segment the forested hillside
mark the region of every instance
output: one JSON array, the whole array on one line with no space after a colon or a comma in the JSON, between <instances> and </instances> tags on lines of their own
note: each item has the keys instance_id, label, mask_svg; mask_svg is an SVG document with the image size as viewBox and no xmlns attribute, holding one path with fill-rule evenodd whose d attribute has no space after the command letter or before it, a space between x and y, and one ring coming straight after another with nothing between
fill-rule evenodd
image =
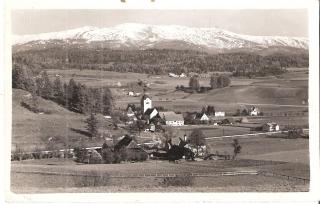
<instances>
[{"instance_id":1,"label":"forested hillside","mask_svg":"<svg viewBox=\"0 0 320 204\"><path fill-rule=\"evenodd\" d=\"M286 67L308 67L308 52L279 53L275 53L264 55L246 52L211 54L205 52L186 50L155 49L145 50L113 50L105 48L80 48L72 47L51 47L46 49L36 50L21 51L13 54L13 58L32 60L37 65L42 68L51 69L96 69L109 71L126 72L133 72L153 74L164 74L169 72L173 72L178 74L191 72L204 73L214 71L224 71L233 72L235 76L252 75L260 76L267 75L273 75L282 73Z\"/></svg>"},{"instance_id":2,"label":"forested hillside","mask_svg":"<svg viewBox=\"0 0 320 204\"><path fill-rule=\"evenodd\" d=\"M61 83L59 75L51 82L46 71L41 69L41 65L31 60L27 60L19 57L13 58L12 79L12 88L25 90L31 93L32 97L31 102L20 104L33 112L43 112L38 108L36 96L39 96L45 99L50 100L72 111L80 113L95 113L110 114L112 110L113 100L110 89L106 87L94 88L89 88L84 85L85 84L77 83L72 77L68 83Z\"/></svg>"}]
</instances>

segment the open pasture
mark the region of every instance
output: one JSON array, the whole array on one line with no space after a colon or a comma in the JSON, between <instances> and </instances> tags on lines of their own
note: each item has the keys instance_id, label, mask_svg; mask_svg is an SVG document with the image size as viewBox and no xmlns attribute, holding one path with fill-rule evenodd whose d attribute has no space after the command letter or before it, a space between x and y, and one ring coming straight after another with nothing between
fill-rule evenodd
<instances>
[{"instance_id":1,"label":"open pasture","mask_svg":"<svg viewBox=\"0 0 320 204\"><path fill-rule=\"evenodd\" d=\"M296 70L294 68L288 72L283 74L278 77L263 77L250 79L246 78L231 78L231 86L222 89L212 90L206 93L201 94L197 93L192 94L179 91L175 91L175 87L182 85L187 87L189 82L189 78L175 78L164 75L152 75L133 73L120 73L107 71L91 70L47 70L50 77L61 76L61 79L66 82L72 77L77 81L93 87L106 86L111 88L116 100L116 106L123 108L129 103L139 103L139 97L127 96L128 90L127 84L133 82L140 80L144 81L149 87L147 91L152 98L155 106L162 106L167 109L178 111L199 111L203 105L213 105L219 109L228 112L233 113L238 109L243 109L242 103L252 104L256 104L264 109L265 104L272 104L272 106L267 106L264 111L271 111L277 109L277 105L295 105L308 107L305 103L308 97L308 74L305 74L306 71L302 72L300 68ZM200 78L199 82L201 86L209 86L210 82L210 78ZM297 107L296 108L301 109L304 107ZM289 109L291 107L284 107Z\"/></svg>"}]
</instances>

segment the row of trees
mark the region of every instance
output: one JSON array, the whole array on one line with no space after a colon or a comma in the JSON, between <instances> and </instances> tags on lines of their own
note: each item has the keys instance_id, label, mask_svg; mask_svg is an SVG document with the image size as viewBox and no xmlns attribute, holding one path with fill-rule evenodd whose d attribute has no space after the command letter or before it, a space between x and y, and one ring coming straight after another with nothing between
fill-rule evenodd
<instances>
[{"instance_id":1,"label":"row of trees","mask_svg":"<svg viewBox=\"0 0 320 204\"><path fill-rule=\"evenodd\" d=\"M213 89L221 88L226 87L230 85L231 81L229 77L230 76L224 75L213 74L210 79L210 88ZM200 91L201 93L201 89L205 89L205 87L201 87L199 81L199 76L197 75L195 75L191 77L189 81L189 87L191 90ZM181 87L180 85L179 89L183 89L185 87Z\"/></svg>"},{"instance_id":2,"label":"row of trees","mask_svg":"<svg viewBox=\"0 0 320 204\"><path fill-rule=\"evenodd\" d=\"M42 71L38 73L34 73L28 66L23 65L14 63L13 67L12 76L12 88L22 89L28 91L34 95L36 95L48 100L51 100L63 106L72 111L83 113L89 113L93 112L95 113L110 114L112 110L112 104L113 100L111 92L109 88L90 88L81 83L77 83L74 79L70 79L68 83L62 83L60 77L56 77L53 82L50 80L46 71Z\"/></svg>"},{"instance_id":3,"label":"row of trees","mask_svg":"<svg viewBox=\"0 0 320 204\"><path fill-rule=\"evenodd\" d=\"M286 67L308 67L308 52L288 54L281 54L261 55L253 53L234 53L210 54L203 52L180 50L159 49L143 50L112 50L104 48L99 49L93 48L68 48L54 47L41 50L32 50L14 53L14 57L21 56L32 59L36 62L47 68L62 68L91 69L124 72L135 72L153 74L163 74L171 72L178 74L191 72L202 73L210 72L214 71L233 72L235 76L243 76L254 75L259 76L267 74L272 75L282 73Z\"/></svg>"}]
</instances>

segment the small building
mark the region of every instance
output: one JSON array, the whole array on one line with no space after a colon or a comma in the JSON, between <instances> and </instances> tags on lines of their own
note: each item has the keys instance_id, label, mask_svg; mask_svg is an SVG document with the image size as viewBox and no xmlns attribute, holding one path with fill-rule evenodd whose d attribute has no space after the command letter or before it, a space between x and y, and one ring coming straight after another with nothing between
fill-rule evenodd
<instances>
[{"instance_id":1,"label":"small building","mask_svg":"<svg viewBox=\"0 0 320 204\"><path fill-rule=\"evenodd\" d=\"M128 94L128 96L135 96L134 92L133 91L129 91Z\"/></svg>"},{"instance_id":2,"label":"small building","mask_svg":"<svg viewBox=\"0 0 320 204\"><path fill-rule=\"evenodd\" d=\"M144 113L144 117L145 115L149 121L150 120L157 116L159 113L157 109L155 108L151 108L147 109Z\"/></svg>"},{"instance_id":3,"label":"small building","mask_svg":"<svg viewBox=\"0 0 320 204\"><path fill-rule=\"evenodd\" d=\"M257 108L253 106L250 110L249 115L252 116L258 116L260 114L260 110Z\"/></svg>"},{"instance_id":4,"label":"small building","mask_svg":"<svg viewBox=\"0 0 320 204\"><path fill-rule=\"evenodd\" d=\"M202 121L209 121L209 117L204 113L198 113L196 114L194 119Z\"/></svg>"},{"instance_id":5,"label":"small building","mask_svg":"<svg viewBox=\"0 0 320 204\"><path fill-rule=\"evenodd\" d=\"M106 119L109 119L113 118L109 115L102 116Z\"/></svg>"},{"instance_id":6,"label":"small building","mask_svg":"<svg viewBox=\"0 0 320 204\"><path fill-rule=\"evenodd\" d=\"M187 77L185 73L181 73L179 77L183 78L186 77Z\"/></svg>"},{"instance_id":7,"label":"small building","mask_svg":"<svg viewBox=\"0 0 320 204\"><path fill-rule=\"evenodd\" d=\"M183 114L176 114L175 112L171 111L167 112L162 112L160 113L160 117L164 120L166 125L171 126L183 126L184 124L184 119L182 115Z\"/></svg>"},{"instance_id":8,"label":"small building","mask_svg":"<svg viewBox=\"0 0 320 204\"><path fill-rule=\"evenodd\" d=\"M277 123L271 122L272 123L267 123L262 126L262 130L265 131L270 132L279 131L280 129L279 125Z\"/></svg>"},{"instance_id":9,"label":"small building","mask_svg":"<svg viewBox=\"0 0 320 204\"><path fill-rule=\"evenodd\" d=\"M127 114L127 115L129 118L135 116L135 114L131 107L128 107Z\"/></svg>"},{"instance_id":10,"label":"small building","mask_svg":"<svg viewBox=\"0 0 320 204\"><path fill-rule=\"evenodd\" d=\"M225 117L225 112L220 111L216 111L215 113L215 117Z\"/></svg>"},{"instance_id":11,"label":"small building","mask_svg":"<svg viewBox=\"0 0 320 204\"><path fill-rule=\"evenodd\" d=\"M175 78L179 77L179 75L172 73L167 74L170 76L168 77L174 77Z\"/></svg>"}]
</instances>

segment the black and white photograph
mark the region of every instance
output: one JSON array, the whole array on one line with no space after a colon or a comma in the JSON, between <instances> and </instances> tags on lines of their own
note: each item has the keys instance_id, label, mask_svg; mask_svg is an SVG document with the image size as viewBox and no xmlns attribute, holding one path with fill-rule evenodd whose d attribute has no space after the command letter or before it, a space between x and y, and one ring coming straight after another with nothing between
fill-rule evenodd
<instances>
[{"instance_id":1,"label":"black and white photograph","mask_svg":"<svg viewBox=\"0 0 320 204\"><path fill-rule=\"evenodd\" d=\"M179 192L196 193L303 192L310 192L310 138L316 135L309 134L309 123L315 113L310 108L310 49L309 8L284 9L73 9L10 9L10 58L11 67L7 67L11 75L11 137L9 146L11 155L10 167L10 191L15 194L62 193L175 193Z\"/></svg>"}]
</instances>

